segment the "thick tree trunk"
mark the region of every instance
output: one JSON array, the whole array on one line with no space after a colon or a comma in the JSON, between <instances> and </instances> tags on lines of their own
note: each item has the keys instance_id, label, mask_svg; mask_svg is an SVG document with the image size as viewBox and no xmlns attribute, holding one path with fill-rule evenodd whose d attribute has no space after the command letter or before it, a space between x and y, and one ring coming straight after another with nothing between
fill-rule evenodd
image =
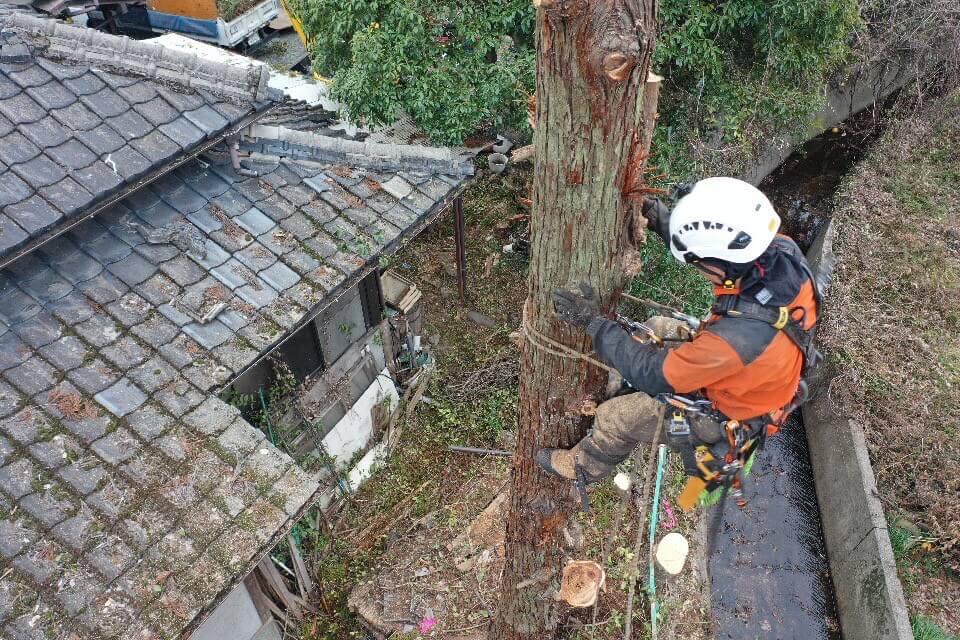
<instances>
[{"instance_id":1,"label":"thick tree trunk","mask_svg":"<svg viewBox=\"0 0 960 640\"><path fill-rule=\"evenodd\" d=\"M650 143L657 89L644 91L655 37L655 0L533 0L538 7L538 55L534 182L529 290L525 320L530 329L582 352L590 352L590 342L583 332L559 323L553 313L551 290L581 282L591 283L609 306L638 265L629 237L630 216L642 199L644 160ZM522 348L520 421L506 538L506 556L500 606L489 637L499 639L551 638L564 613L552 596L559 590L559 574L570 550L563 549L563 529L577 506L569 483L553 479L539 470L532 458L539 447L570 447L584 435L590 421L580 413L585 400L600 400L608 374L577 359L555 355L526 339Z\"/></svg>"}]
</instances>

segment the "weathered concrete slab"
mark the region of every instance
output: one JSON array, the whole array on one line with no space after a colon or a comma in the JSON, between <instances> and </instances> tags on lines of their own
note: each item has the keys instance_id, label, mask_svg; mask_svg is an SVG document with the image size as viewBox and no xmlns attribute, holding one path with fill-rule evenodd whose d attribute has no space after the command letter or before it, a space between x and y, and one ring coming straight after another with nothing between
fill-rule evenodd
<instances>
[{"instance_id":1,"label":"weathered concrete slab","mask_svg":"<svg viewBox=\"0 0 960 640\"><path fill-rule=\"evenodd\" d=\"M914 71L906 65L902 65L895 62L885 62L871 67L858 66L850 70L847 79L834 86L826 87L827 101L823 109L811 119L808 134L803 136L774 138L766 146L766 150L740 178L756 186L768 175L776 169L807 140L846 120L851 116L882 101L914 78Z\"/></svg>"},{"instance_id":2,"label":"weathered concrete slab","mask_svg":"<svg viewBox=\"0 0 960 640\"><path fill-rule=\"evenodd\" d=\"M829 385L836 372L825 364L813 386L813 398L802 408L822 523L823 533L830 562L841 626L845 640L912 640L913 636L902 587L897 572L884 514L861 426L846 417L843 407L835 405L829 395ZM811 249L809 260L819 283L826 288L830 283L835 259L832 248L835 231L832 221Z\"/></svg>"}]
</instances>

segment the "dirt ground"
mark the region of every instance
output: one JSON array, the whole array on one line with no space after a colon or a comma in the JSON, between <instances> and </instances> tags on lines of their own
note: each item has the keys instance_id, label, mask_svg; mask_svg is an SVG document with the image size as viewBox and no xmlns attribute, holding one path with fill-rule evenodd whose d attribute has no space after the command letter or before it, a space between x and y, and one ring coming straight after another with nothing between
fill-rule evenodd
<instances>
[{"instance_id":1,"label":"dirt ground","mask_svg":"<svg viewBox=\"0 0 960 640\"><path fill-rule=\"evenodd\" d=\"M529 172L515 172L500 179L481 176L464 197L468 236L469 292L467 305L461 307L456 290L452 225L444 221L406 248L390 265L424 290L425 329L437 366L425 398L404 427L404 438L387 465L338 513L331 514L338 542L321 551L320 590L326 615L307 623L302 638L348 638L373 628L392 638L438 637L465 640L481 636L495 608L502 564L503 518L496 499L507 485L510 459L450 453L449 444L510 450L517 419L519 355L510 334L518 328L526 286L526 260L502 249L522 235L524 207L517 198L529 195ZM609 479L592 493L592 513L578 516L585 541L579 559L596 560L607 569L607 586L596 607L572 611L559 637L580 640L622 639L628 587L638 520L635 493L620 492ZM669 512L661 509L660 535L675 530L687 535L692 549L685 571L672 580L658 572L661 637L708 639L710 614L704 538L699 515L685 516L670 500L680 492L683 480L678 460L671 460L663 485ZM635 638L649 638L649 600L642 591L643 579L633 607ZM646 545L638 569L646 577Z\"/></svg>"},{"instance_id":2,"label":"dirt ground","mask_svg":"<svg viewBox=\"0 0 960 640\"><path fill-rule=\"evenodd\" d=\"M831 394L865 429L870 451L917 637L923 640L942 640L960 633L960 390L960 306L960 234L956 226L960 200L960 92L927 103L920 112L892 124L861 165L844 180L834 216L839 232L836 248L839 262L820 333L830 357L844 373L831 385Z\"/></svg>"}]
</instances>

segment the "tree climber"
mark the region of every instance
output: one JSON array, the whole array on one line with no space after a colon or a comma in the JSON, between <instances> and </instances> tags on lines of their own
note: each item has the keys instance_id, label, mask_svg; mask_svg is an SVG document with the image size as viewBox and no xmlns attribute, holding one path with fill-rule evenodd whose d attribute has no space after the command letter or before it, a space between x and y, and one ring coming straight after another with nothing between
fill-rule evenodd
<instances>
[{"instance_id":1,"label":"tree climber","mask_svg":"<svg viewBox=\"0 0 960 640\"><path fill-rule=\"evenodd\" d=\"M608 475L641 442L651 442L655 437L663 394L684 394L708 409L688 416L691 444L683 459L688 473L697 476L692 447L726 442L727 424L739 424L764 437L775 432L800 395L802 373L819 358L812 345L819 298L813 277L799 248L790 238L778 234L780 219L766 195L750 184L733 178L713 177L677 190L672 213L660 200L647 199L641 209L649 227L665 240L677 260L695 266L715 287L716 298L710 316L692 340L670 349L658 341L640 342L617 323L600 315L600 300L589 286L580 284L581 292L558 289L554 293L555 312L562 320L584 329L591 337L598 358L616 369L636 392L614 397L597 406L593 431L571 449L540 449L535 459L547 471L571 480L597 481ZM661 337L676 336L682 321L657 316L646 323Z\"/></svg>"}]
</instances>

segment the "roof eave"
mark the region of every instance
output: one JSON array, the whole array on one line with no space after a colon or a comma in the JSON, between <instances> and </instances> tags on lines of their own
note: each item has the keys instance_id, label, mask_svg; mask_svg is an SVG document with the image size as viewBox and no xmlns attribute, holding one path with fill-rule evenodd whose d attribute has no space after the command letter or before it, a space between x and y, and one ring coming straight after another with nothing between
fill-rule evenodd
<instances>
[{"instance_id":1,"label":"roof eave","mask_svg":"<svg viewBox=\"0 0 960 640\"><path fill-rule=\"evenodd\" d=\"M0 257L0 270L38 249L58 237L90 219L106 209L195 158L230 137L236 135L246 128L268 115L280 105L274 101L256 109L236 123L227 127L165 165L155 169L144 176L119 188L108 196L97 201L81 213L70 218L44 234L34 238L10 254Z\"/></svg>"}]
</instances>

